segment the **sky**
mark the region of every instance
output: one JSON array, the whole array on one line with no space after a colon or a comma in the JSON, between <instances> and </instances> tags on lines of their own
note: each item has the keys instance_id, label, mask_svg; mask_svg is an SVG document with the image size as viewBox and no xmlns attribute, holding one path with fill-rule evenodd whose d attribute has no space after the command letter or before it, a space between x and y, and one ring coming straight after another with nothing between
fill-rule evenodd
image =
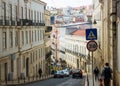
<instances>
[{"instance_id":1,"label":"sky","mask_svg":"<svg viewBox=\"0 0 120 86\"><path fill-rule=\"evenodd\" d=\"M47 6L59 8L64 7L70 6L73 7L85 6L86 5L92 4L92 0L40 0L42 1L48 4L47 5Z\"/></svg>"}]
</instances>

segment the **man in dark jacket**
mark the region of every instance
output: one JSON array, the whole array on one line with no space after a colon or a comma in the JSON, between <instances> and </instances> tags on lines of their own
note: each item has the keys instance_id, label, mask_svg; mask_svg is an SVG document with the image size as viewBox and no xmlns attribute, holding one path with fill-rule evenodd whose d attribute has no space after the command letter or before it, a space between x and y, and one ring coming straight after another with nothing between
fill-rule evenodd
<instances>
[{"instance_id":1,"label":"man in dark jacket","mask_svg":"<svg viewBox=\"0 0 120 86\"><path fill-rule=\"evenodd\" d=\"M112 77L112 70L109 65L109 63L105 63L105 66L103 70L102 71L102 76L104 80L104 86L110 86L110 81Z\"/></svg>"}]
</instances>

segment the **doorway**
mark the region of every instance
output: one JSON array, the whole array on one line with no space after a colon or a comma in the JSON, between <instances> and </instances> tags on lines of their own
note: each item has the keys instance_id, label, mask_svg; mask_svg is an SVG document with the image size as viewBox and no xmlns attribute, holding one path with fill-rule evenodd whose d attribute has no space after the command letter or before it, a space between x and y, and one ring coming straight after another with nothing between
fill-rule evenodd
<instances>
[{"instance_id":1,"label":"doorway","mask_svg":"<svg viewBox=\"0 0 120 86\"><path fill-rule=\"evenodd\" d=\"M27 58L26 61L26 77L30 76L29 75L29 58Z\"/></svg>"},{"instance_id":2,"label":"doorway","mask_svg":"<svg viewBox=\"0 0 120 86\"><path fill-rule=\"evenodd\" d=\"M5 80L9 79L8 78L8 75L7 77L8 73L8 64L6 63L4 63L4 72Z\"/></svg>"}]
</instances>

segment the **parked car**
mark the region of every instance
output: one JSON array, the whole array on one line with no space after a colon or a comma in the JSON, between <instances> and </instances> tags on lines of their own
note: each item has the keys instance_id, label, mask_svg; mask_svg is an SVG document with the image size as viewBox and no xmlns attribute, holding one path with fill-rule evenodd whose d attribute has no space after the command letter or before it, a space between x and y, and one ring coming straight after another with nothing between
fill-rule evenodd
<instances>
[{"instance_id":1,"label":"parked car","mask_svg":"<svg viewBox=\"0 0 120 86\"><path fill-rule=\"evenodd\" d=\"M72 73L72 78L82 78L83 77L83 73L82 70L76 69L78 70L73 70Z\"/></svg>"},{"instance_id":2,"label":"parked car","mask_svg":"<svg viewBox=\"0 0 120 86\"><path fill-rule=\"evenodd\" d=\"M57 70L54 74L54 78L64 78L64 72L61 70Z\"/></svg>"},{"instance_id":3,"label":"parked car","mask_svg":"<svg viewBox=\"0 0 120 86\"><path fill-rule=\"evenodd\" d=\"M68 70L62 70L64 74L64 76L65 76L69 77L69 73L70 74Z\"/></svg>"}]
</instances>

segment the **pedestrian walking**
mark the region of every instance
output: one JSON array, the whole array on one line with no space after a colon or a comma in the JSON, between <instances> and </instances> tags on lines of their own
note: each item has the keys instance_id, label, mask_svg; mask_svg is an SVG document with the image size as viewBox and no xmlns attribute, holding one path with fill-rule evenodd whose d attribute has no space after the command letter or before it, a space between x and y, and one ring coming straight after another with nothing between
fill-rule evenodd
<instances>
[{"instance_id":1,"label":"pedestrian walking","mask_svg":"<svg viewBox=\"0 0 120 86\"><path fill-rule=\"evenodd\" d=\"M104 86L110 86L110 81L112 78L112 70L109 65L109 63L105 63L105 66L103 70L102 71L102 77L104 81Z\"/></svg>"},{"instance_id":2,"label":"pedestrian walking","mask_svg":"<svg viewBox=\"0 0 120 86\"><path fill-rule=\"evenodd\" d=\"M98 66L97 68L96 66L94 70L95 80L98 80L99 72Z\"/></svg>"},{"instance_id":3,"label":"pedestrian walking","mask_svg":"<svg viewBox=\"0 0 120 86\"><path fill-rule=\"evenodd\" d=\"M38 74L39 72L39 77L41 77L42 73L42 69L40 68L39 67Z\"/></svg>"}]
</instances>

